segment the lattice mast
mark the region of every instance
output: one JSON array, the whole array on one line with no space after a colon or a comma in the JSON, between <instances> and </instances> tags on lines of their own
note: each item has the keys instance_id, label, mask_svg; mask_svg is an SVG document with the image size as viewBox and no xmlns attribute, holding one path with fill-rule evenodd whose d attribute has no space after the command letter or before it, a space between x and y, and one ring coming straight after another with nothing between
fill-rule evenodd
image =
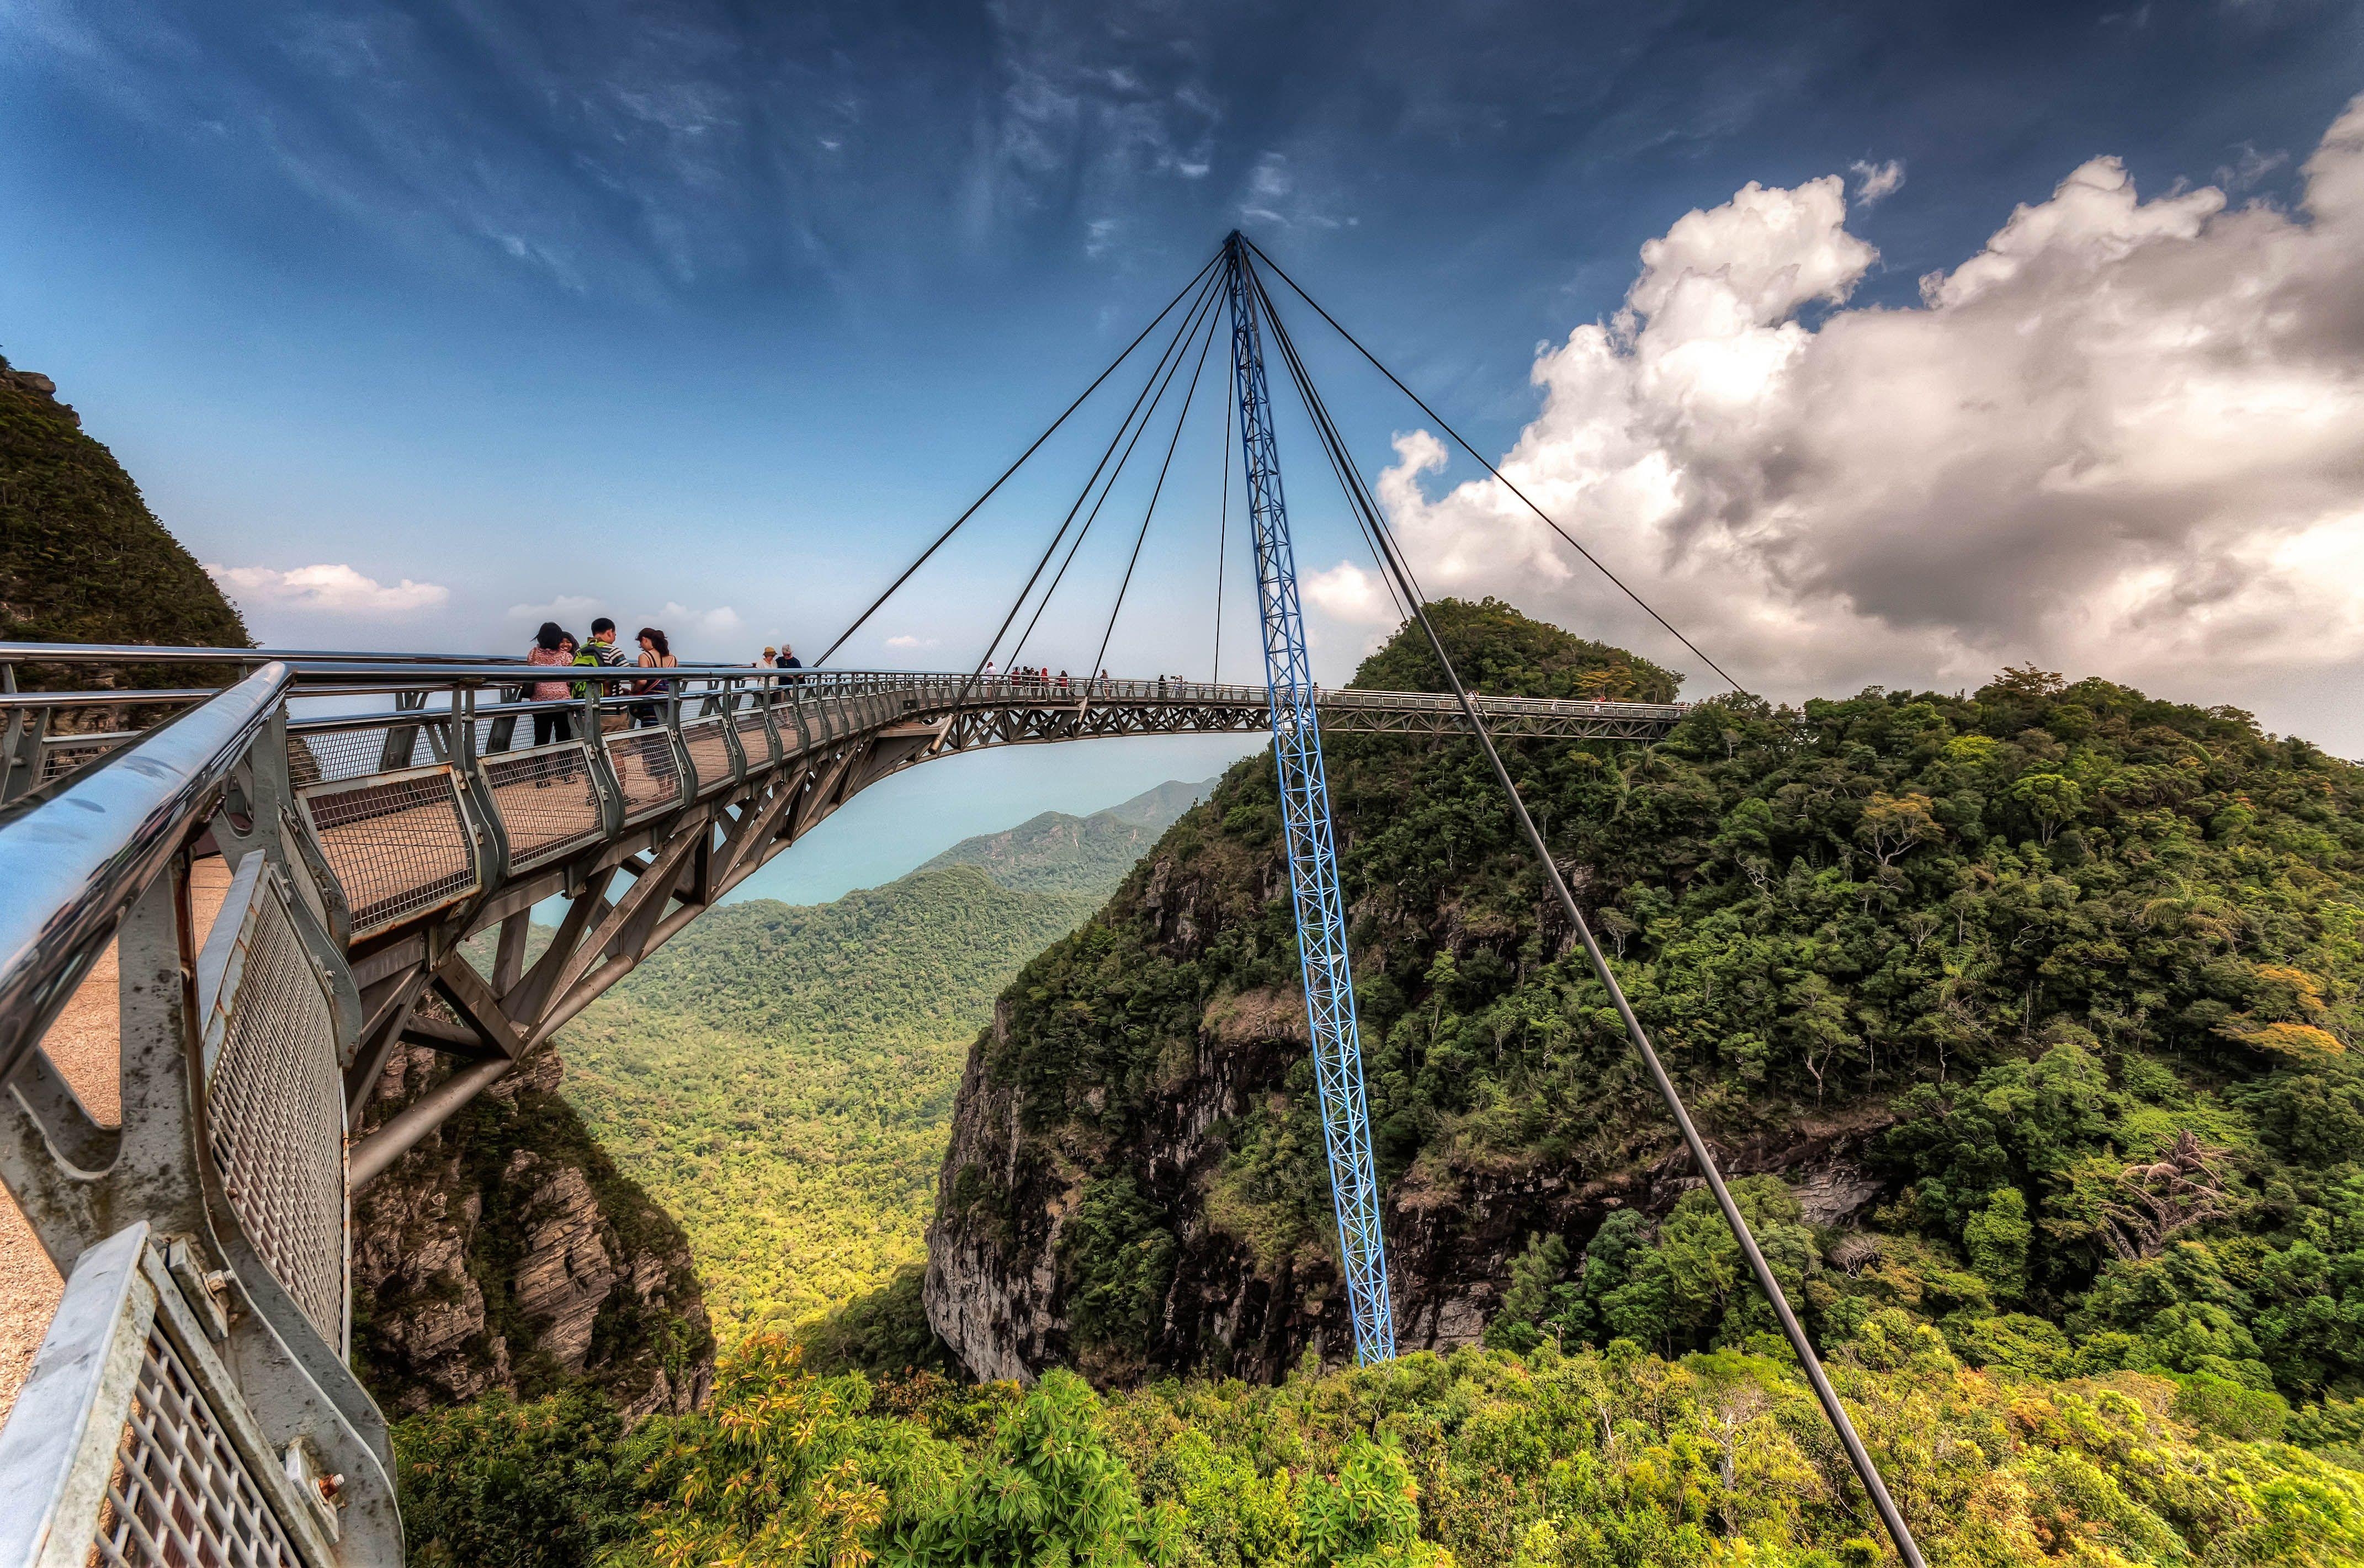
<instances>
[{"instance_id":1,"label":"lattice mast","mask_svg":"<svg viewBox=\"0 0 2364 1568\"><path fill-rule=\"evenodd\" d=\"M1306 1001L1333 1200L1358 1363L1391 1359L1395 1346L1377 1177L1372 1155L1356 1015L1320 734L1261 346L1257 312L1241 238L1235 231L1226 242L1224 263L1232 328L1232 359L1274 742Z\"/></svg>"}]
</instances>

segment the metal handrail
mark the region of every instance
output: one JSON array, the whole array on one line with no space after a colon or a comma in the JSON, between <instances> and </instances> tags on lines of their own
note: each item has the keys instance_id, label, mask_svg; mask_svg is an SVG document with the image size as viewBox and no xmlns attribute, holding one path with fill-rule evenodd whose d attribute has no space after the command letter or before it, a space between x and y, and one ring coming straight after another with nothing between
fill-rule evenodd
<instances>
[{"instance_id":1,"label":"metal handrail","mask_svg":"<svg viewBox=\"0 0 2364 1568\"><path fill-rule=\"evenodd\" d=\"M0 906L0 1083L5 1081L44 1032L112 938L127 910L214 806L233 769L273 717L294 674L288 666L274 662L208 702L173 717L140 740L87 765L53 795L32 796L0 816L0 886L8 890Z\"/></svg>"},{"instance_id":2,"label":"metal handrail","mask_svg":"<svg viewBox=\"0 0 2364 1568\"><path fill-rule=\"evenodd\" d=\"M330 651L273 651L149 647L135 645L0 643L0 663L249 663L273 657L299 673L295 695L401 691L476 684L517 684L527 679L562 679L611 687L652 677L650 670L634 664L538 666L517 656L470 654L446 655ZM1263 706L1268 698L1262 685L1098 676L1043 677L930 671L820 669L783 670L761 665L686 663L663 670L663 678L713 689L721 682L756 692L865 693L901 689L934 695L949 687L965 688L972 705L1009 695L1086 703L1119 700ZM1479 695L1482 709L1500 714L1679 718L1690 705ZM1342 687L1319 689L1316 701L1324 707L1386 707L1392 711L1457 711L1449 694L1377 693ZM187 699L187 693L72 695L71 705ZM540 676L544 669L566 673Z\"/></svg>"},{"instance_id":3,"label":"metal handrail","mask_svg":"<svg viewBox=\"0 0 2364 1568\"><path fill-rule=\"evenodd\" d=\"M61 709L98 706L117 706L175 703L199 703L218 695L222 687L146 690L110 689L93 691L38 692L0 692L0 708L39 708Z\"/></svg>"}]
</instances>

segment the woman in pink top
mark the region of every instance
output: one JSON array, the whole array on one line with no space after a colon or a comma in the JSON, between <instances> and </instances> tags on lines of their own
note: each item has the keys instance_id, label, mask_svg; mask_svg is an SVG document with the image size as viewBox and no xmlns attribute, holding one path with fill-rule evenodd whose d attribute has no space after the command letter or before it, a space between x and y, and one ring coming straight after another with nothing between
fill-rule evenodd
<instances>
[{"instance_id":1,"label":"woman in pink top","mask_svg":"<svg viewBox=\"0 0 2364 1568\"><path fill-rule=\"evenodd\" d=\"M538 666L571 666L575 656L574 639L553 622L544 622L537 633L534 647L528 651L527 663ZM571 714L563 709L534 713L535 746L573 740ZM552 679L532 683L530 695L534 701L563 701L570 696L569 683Z\"/></svg>"}]
</instances>

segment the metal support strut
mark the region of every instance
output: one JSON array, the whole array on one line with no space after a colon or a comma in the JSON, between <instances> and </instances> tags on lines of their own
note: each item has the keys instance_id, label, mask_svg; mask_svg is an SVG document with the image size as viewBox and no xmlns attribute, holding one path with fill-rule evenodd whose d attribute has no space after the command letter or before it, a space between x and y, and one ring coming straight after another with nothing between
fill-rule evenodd
<instances>
[{"instance_id":1,"label":"metal support strut","mask_svg":"<svg viewBox=\"0 0 2364 1568\"><path fill-rule=\"evenodd\" d=\"M1225 243L1224 269L1232 325L1232 356L1273 734L1309 1022L1341 1251L1359 1364L1393 1358L1396 1344L1387 1275L1378 1190L1371 1148L1355 1009L1319 727L1254 299L1244 272L1241 238L1235 231Z\"/></svg>"}]
</instances>

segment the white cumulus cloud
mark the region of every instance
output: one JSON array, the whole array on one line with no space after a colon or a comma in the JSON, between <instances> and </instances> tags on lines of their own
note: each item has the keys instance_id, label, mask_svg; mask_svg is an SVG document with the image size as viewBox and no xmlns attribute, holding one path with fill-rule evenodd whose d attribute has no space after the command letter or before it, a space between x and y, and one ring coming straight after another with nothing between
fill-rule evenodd
<instances>
[{"instance_id":1,"label":"white cumulus cloud","mask_svg":"<svg viewBox=\"0 0 2364 1568\"><path fill-rule=\"evenodd\" d=\"M397 584L385 585L346 563L315 564L283 571L259 566L229 566L208 563L203 568L227 594L243 605L273 606L326 613L391 616L440 607L450 599L450 589L443 585L404 579Z\"/></svg>"},{"instance_id":2,"label":"white cumulus cloud","mask_svg":"<svg viewBox=\"0 0 2364 1568\"><path fill-rule=\"evenodd\" d=\"M929 649L939 646L939 639L923 639L909 634L898 634L885 639L885 646L891 649L905 650Z\"/></svg>"},{"instance_id":3,"label":"white cumulus cloud","mask_svg":"<svg viewBox=\"0 0 2364 1568\"><path fill-rule=\"evenodd\" d=\"M1301 595L1320 611L1333 619L1364 628L1392 628L1401 618L1377 570L1367 570L1344 560L1335 566L1302 579Z\"/></svg>"},{"instance_id":4,"label":"white cumulus cloud","mask_svg":"<svg viewBox=\"0 0 2364 1568\"><path fill-rule=\"evenodd\" d=\"M2143 198L2118 160L2099 156L2069 172L2049 197L2014 210L1978 254L1924 280L1917 308L1849 306L1878 252L1845 228L1845 186L1835 174L1785 190L1747 185L1724 206L1689 213L1645 247L1623 311L1542 350L1532 371L1544 406L1500 464L1504 473L1752 686L1790 694L1847 683L1972 684L2019 658L2177 692L2254 696L2364 659L2364 96L2340 115L2307 163L2300 207L2234 206L2213 187ZM1571 626L1614 632L1658 654L1614 595L1511 495L1483 477L1431 494L1448 454L1432 435L1400 435L1379 492L1432 592L1497 593ZM1678 649L1668 662L1705 677Z\"/></svg>"}]
</instances>

